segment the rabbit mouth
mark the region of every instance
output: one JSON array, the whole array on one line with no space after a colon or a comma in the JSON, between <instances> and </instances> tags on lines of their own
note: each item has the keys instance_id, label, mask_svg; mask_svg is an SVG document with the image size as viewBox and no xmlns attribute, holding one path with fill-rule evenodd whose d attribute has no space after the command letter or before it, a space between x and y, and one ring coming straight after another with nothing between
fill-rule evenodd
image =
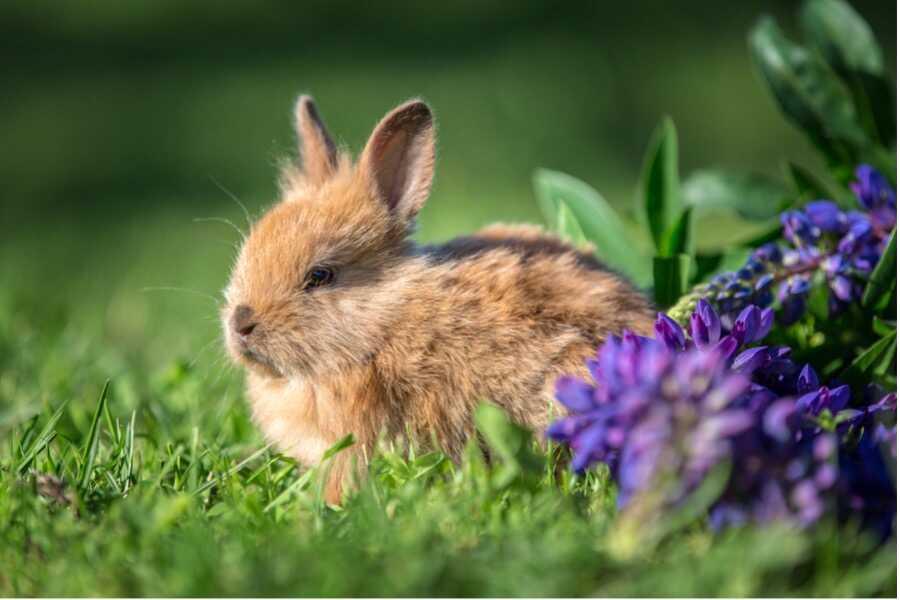
<instances>
[{"instance_id":1,"label":"rabbit mouth","mask_svg":"<svg viewBox=\"0 0 900 600\"><path fill-rule=\"evenodd\" d=\"M261 371L270 376L280 378L284 376L281 371L270 358L244 342L237 342L235 349L240 359L243 362L249 367Z\"/></svg>"},{"instance_id":2,"label":"rabbit mouth","mask_svg":"<svg viewBox=\"0 0 900 600\"><path fill-rule=\"evenodd\" d=\"M249 350L242 352L242 356L249 367L261 371L267 375L276 378L283 378L284 374L277 368L271 360L255 351Z\"/></svg>"}]
</instances>

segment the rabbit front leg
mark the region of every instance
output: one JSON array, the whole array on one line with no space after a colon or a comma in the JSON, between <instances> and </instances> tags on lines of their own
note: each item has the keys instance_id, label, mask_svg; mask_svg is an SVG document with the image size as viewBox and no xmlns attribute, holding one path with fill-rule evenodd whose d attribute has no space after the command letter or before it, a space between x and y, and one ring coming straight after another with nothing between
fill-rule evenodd
<instances>
[{"instance_id":1,"label":"rabbit front leg","mask_svg":"<svg viewBox=\"0 0 900 600\"><path fill-rule=\"evenodd\" d=\"M327 464L323 464L323 495L327 504L334 506L341 506L346 493L351 491L360 485L366 474L366 466L365 453L362 449L352 446L343 450L328 460Z\"/></svg>"}]
</instances>

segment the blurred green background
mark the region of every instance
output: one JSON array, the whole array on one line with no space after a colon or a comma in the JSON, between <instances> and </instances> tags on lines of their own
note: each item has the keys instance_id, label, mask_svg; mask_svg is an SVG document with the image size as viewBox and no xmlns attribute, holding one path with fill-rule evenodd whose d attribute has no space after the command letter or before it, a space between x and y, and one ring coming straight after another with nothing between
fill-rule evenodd
<instances>
[{"instance_id":1,"label":"blurred green background","mask_svg":"<svg viewBox=\"0 0 900 600\"><path fill-rule=\"evenodd\" d=\"M778 175L780 160L788 156L812 168L818 165L802 136L784 123L753 69L746 48L746 33L759 14L769 11L794 35L795 1L725 2L712 0L601 2L556 2L477 0L446 2L315 2L241 1L203 4L176 0L67 2L4 1L0 6L0 40L3 82L0 94L0 179L3 183L0 246L0 310L75 332L74 338L111 345L141 364L160 365L179 357L194 360L210 369L221 369L215 300L226 281L238 234L226 224L201 219L224 218L246 227L242 210L229 196L235 195L256 215L275 199L278 160L295 152L290 109L299 92L313 93L334 136L357 152L377 119L407 97L422 96L432 104L439 121L439 161L433 196L421 218L420 239L441 240L496 220L539 221L530 181L537 166L563 170L591 183L621 210L630 210L645 144L661 115L670 114L678 127L682 175L700 166L732 167ZM875 29L895 74L896 4L871 0L853 3Z\"/></svg>"}]
</instances>

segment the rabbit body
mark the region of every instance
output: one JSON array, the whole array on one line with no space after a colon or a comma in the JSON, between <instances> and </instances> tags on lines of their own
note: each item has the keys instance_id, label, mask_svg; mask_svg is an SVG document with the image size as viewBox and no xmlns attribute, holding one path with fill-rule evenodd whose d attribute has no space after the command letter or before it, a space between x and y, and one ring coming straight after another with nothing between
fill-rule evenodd
<instances>
[{"instance_id":1,"label":"rabbit body","mask_svg":"<svg viewBox=\"0 0 900 600\"><path fill-rule=\"evenodd\" d=\"M229 351L247 368L247 385L254 418L268 438L303 464L316 465L327 448L350 432L357 442L334 459L326 489L327 500L337 503L352 468L364 465L380 435L433 445L456 458L473 431L473 410L482 399L502 407L513 421L539 431L558 413L553 397L554 381L562 374L586 374L585 362L607 335L627 329L646 334L652 330L652 312L646 300L631 285L596 261L588 249L577 249L534 226L496 225L443 245L419 246L407 237L430 189L434 158L434 135L430 109L417 100L394 109L376 128L356 166L335 149L310 99L302 96L296 109L304 168L288 167L283 180L284 198L254 225L238 257L226 295L223 318Z\"/></svg>"}]
</instances>

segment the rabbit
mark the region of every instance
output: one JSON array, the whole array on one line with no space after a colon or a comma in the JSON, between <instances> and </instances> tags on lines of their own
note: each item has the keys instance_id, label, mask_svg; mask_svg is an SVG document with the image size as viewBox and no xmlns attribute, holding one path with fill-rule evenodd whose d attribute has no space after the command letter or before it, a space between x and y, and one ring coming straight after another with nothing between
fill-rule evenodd
<instances>
[{"instance_id":1,"label":"rabbit","mask_svg":"<svg viewBox=\"0 0 900 600\"><path fill-rule=\"evenodd\" d=\"M432 446L457 459L473 430L473 410L482 399L501 407L514 422L539 432L557 415L553 384L563 374L587 375L586 361L607 336L628 329L646 335L653 330L653 313L647 300L630 283L595 260L590 248L576 248L536 226L497 224L441 245L420 245L410 239L417 215L429 196L435 161L435 123L429 106L419 99L410 100L388 113L376 126L356 163L334 144L310 96L301 96L295 106L295 120L303 166L288 164L281 173L281 200L252 225L233 267L222 314L225 342L231 357L244 368L253 419L268 439L303 465L315 466L333 443L352 432L356 443L333 459L324 487L327 502L339 505L344 491L359 477L381 435Z\"/></svg>"}]
</instances>

